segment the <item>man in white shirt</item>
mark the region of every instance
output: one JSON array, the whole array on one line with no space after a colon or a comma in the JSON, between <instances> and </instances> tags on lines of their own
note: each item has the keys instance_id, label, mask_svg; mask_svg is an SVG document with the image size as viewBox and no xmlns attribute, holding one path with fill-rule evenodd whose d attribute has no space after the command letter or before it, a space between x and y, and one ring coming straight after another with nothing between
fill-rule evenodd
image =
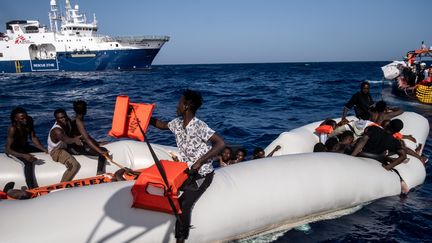
<instances>
[{"instance_id":1,"label":"man in white shirt","mask_svg":"<svg viewBox=\"0 0 432 243\"><path fill-rule=\"evenodd\" d=\"M185 90L177 105L177 113L178 117L168 123L151 117L150 124L162 130L170 130L174 133L179 151L179 157L180 161L187 162L190 168L189 173L189 178L183 185L184 192L179 200L181 207L182 213L180 217L181 222L176 222L175 236L178 242L183 242L188 238L191 218L191 211L194 204L210 185L213 178L213 168L211 159L219 154L225 146L224 140L211 129L207 124L196 117L195 114L202 104L202 97L200 93L192 90Z\"/></svg>"}]
</instances>

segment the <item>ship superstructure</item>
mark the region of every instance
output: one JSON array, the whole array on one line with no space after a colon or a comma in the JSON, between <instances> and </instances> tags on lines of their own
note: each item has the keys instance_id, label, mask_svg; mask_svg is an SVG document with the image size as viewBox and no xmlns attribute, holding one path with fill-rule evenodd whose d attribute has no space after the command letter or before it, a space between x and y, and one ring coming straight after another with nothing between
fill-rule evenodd
<instances>
[{"instance_id":1,"label":"ship superstructure","mask_svg":"<svg viewBox=\"0 0 432 243\"><path fill-rule=\"evenodd\" d=\"M55 0L51 0L49 16L50 24L49 28L34 20L13 20L6 23L6 33L0 33L0 73L13 73L43 71L85 71L108 70L124 70L145 69L150 67L153 60L165 42L169 40L168 36L117 37L110 37L97 34L98 28L95 14L92 22L88 22L85 14L81 14L78 5L71 6L70 0L65 0L65 12L61 13Z\"/></svg>"}]
</instances>

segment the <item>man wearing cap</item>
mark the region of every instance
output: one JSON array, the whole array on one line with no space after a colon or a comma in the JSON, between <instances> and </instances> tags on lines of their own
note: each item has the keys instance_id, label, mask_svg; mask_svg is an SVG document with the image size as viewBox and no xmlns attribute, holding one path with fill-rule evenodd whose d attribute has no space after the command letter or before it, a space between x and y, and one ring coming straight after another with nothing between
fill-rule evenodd
<instances>
[{"instance_id":1,"label":"man wearing cap","mask_svg":"<svg viewBox=\"0 0 432 243\"><path fill-rule=\"evenodd\" d=\"M394 169L394 167L400 164L407 158L406 153L402 146L400 142L391 135L395 133L400 132L403 127L403 122L399 119L394 119L384 128L376 126L371 126L366 129L364 134L357 142L351 155L356 156L367 157L376 159L380 161L385 169L393 171L397 173L400 178L401 183L402 193L404 194L408 193L409 189L397 170ZM390 162L387 162L387 154L396 154L399 156Z\"/></svg>"}]
</instances>

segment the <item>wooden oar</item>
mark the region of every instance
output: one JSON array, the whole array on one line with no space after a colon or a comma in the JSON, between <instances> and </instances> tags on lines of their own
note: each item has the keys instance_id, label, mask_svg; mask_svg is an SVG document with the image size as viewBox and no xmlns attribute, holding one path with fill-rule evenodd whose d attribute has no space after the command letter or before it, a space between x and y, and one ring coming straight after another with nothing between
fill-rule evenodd
<instances>
[{"instance_id":1,"label":"wooden oar","mask_svg":"<svg viewBox=\"0 0 432 243\"><path fill-rule=\"evenodd\" d=\"M126 169L126 167L116 162L109 156L105 154L104 157L111 163L112 163L122 169Z\"/></svg>"}]
</instances>

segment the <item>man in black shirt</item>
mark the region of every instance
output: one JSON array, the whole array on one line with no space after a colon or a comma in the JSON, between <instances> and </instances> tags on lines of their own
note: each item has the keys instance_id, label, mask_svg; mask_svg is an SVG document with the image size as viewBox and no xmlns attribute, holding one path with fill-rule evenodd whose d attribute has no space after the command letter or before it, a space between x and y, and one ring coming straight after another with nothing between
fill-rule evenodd
<instances>
[{"instance_id":1,"label":"man in black shirt","mask_svg":"<svg viewBox=\"0 0 432 243\"><path fill-rule=\"evenodd\" d=\"M346 116L349 110L354 107L355 112L357 117L359 118L364 117L369 117L369 109L374 103L369 91L370 89L370 84L367 82L362 82L360 88L361 90L353 95L350 99L345 105L343 111L342 117L342 121L346 121Z\"/></svg>"},{"instance_id":2,"label":"man in black shirt","mask_svg":"<svg viewBox=\"0 0 432 243\"><path fill-rule=\"evenodd\" d=\"M407 158L405 150L402 147L400 142L391 135L398 132L403 128L403 122L399 119L394 119L383 129L377 126L371 126L367 128L363 136L359 140L356 145L351 155L356 156L371 157L370 155L374 156L383 163L383 167L387 170L392 170L396 172L399 176L401 181L402 193L406 194L409 190L406 184L400 176L398 172L393 168L403 162ZM385 160L385 155L383 155L388 153L391 154L397 153L398 157L388 164Z\"/></svg>"}]
</instances>

